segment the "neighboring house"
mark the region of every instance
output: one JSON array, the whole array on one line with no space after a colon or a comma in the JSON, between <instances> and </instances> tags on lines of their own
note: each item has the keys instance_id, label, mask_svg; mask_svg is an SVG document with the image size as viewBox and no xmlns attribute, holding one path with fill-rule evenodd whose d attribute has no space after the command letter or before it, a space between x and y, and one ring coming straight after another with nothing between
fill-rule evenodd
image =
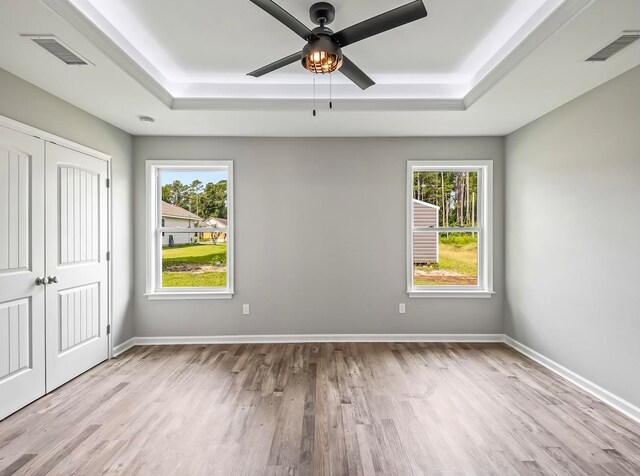
<instances>
[{"instance_id":1,"label":"neighboring house","mask_svg":"<svg viewBox=\"0 0 640 476\"><path fill-rule=\"evenodd\" d=\"M197 228L203 219L197 215L185 209L175 205L162 201L161 218L163 227L193 229ZM187 244L197 242L198 234L195 232L163 232L163 246L167 246L173 244Z\"/></svg>"},{"instance_id":2,"label":"neighboring house","mask_svg":"<svg viewBox=\"0 0 640 476\"><path fill-rule=\"evenodd\" d=\"M427 232L425 233L415 233L413 239L413 246L414 264L426 264L437 263L439 260L439 252L438 233L434 232ZM429 203L414 199L413 202L413 213L414 227L429 227L438 228L439 207Z\"/></svg>"},{"instance_id":3,"label":"neighboring house","mask_svg":"<svg viewBox=\"0 0 640 476\"><path fill-rule=\"evenodd\" d=\"M226 232L205 232L200 234L200 238L204 241L213 241L216 243L225 243L227 239L227 235ZM203 222L202 227L206 227L219 228L226 229L227 225L227 219L214 217L211 217Z\"/></svg>"}]
</instances>

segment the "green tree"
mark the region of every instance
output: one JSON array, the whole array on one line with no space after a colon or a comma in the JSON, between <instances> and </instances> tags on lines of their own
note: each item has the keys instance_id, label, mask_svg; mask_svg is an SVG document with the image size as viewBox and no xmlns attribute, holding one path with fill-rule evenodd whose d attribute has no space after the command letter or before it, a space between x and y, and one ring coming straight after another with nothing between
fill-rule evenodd
<instances>
[{"instance_id":1,"label":"green tree","mask_svg":"<svg viewBox=\"0 0 640 476\"><path fill-rule=\"evenodd\" d=\"M164 185L162 188L162 200L168 203L170 203L183 208L187 208L189 200L189 186L182 184L179 180L175 180L173 183Z\"/></svg>"},{"instance_id":2,"label":"green tree","mask_svg":"<svg viewBox=\"0 0 640 476\"><path fill-rule=\"evenodd\" d=\"M477 221L477 172L437 171L439 172L414 172L413 195L416 199L439 206L440 208L439 227L474 226Z\"/></svg>"},{"instance_id":3,"label":"green tree","mask_svg":"<svg viewBox=\"0 0 640 476\"><path fill-rule=\"evenodd\" d=\"M204 218L209 218L214 217L227 219L227 180L223 180L216 183L208 183L204 188L202 195L202 201Z\"/></svg>"},{"instance_id":4,"label":"green tree","mask_svg":"<svg viewBox=\"0 0 640 476\"><path fill-rule=\"evenodd\" d=\"M188 199L188 210L197 215L202 217L203 212L204 212L202 204L202 198L204 187L201 181L196 179L192 183L187 189Z\"/></svg>"}]
</instances>

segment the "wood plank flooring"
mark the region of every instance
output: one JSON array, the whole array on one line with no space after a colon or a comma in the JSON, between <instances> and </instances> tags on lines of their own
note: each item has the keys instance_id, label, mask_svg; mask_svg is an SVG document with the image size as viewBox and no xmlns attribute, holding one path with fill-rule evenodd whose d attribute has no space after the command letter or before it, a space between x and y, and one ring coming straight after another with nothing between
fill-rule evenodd
<instances>
[{"instance_id":1,"label":"wood plank flooring","mask_svg":"<svg viewBox=\"0 0 640 476\"><path fill-rule=\"evenodd\" d=\"M118 358L106 362L0 423L0 475L10 474L281 475L447 475L470 474L493 475L640 475L640 426L545 369L502 344L388 344L343 343L337 344L206 345L135 347Z\"/></svg>"}]
</instances>

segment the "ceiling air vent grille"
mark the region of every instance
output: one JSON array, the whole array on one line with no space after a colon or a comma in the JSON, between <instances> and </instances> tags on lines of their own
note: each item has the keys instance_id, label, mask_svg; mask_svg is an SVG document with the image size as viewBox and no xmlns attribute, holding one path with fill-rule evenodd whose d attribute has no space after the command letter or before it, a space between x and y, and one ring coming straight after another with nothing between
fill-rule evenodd
<instances>
[{"instance_id":1,"label":"ceiling air vent grille","mask_svg":"<svg viewBox=\"0 0 640 476\"><path fill-rule=\"evenodd\" d=\"M30 39L35 43L68 65L82 66L91 64L89 61L83 58L54 36L50 35L21 35Z\"/></svg>"},{"instance_id":2,"label":"ceiling air vent grille","mask_svg":"<svg viewBox=\"0 0 640 476\"><path fill-rule=\"evenodd\" d=\"M590 62L601 62L605 61L635 42L640 38L640 32L624 32L624 34L620 37L590 57L585 61Z\"/></svg>"}]
</instances>

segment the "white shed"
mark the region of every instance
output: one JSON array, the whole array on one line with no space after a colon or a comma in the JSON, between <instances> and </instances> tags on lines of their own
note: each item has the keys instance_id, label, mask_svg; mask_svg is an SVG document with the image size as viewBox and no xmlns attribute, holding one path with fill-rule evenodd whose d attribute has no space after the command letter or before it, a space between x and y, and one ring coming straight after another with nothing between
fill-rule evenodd
<instances>
[{"instance_id":1,"label":"white shed","mask_svg":"<svg viewBox=\"0 0 640 476\"><path fill-rule=\"evenodd\" d=\"M414 264L426 264L437 263L439 260L439 252L438 233L434 232L423 232L421 233L414 233L413 240L413 254ZM414 227L427 227L438 228L439 211L440 207L414 198L413 203L413 215Z\"/></svg>"}]
</instances>

